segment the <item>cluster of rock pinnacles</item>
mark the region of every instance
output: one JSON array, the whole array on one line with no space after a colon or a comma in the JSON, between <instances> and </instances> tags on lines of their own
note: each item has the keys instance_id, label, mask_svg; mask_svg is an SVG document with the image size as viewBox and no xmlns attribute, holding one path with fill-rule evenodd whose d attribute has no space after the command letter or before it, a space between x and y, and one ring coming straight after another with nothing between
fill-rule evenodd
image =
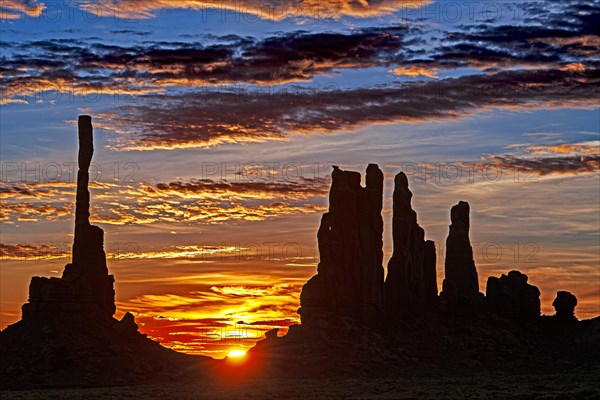
<instances>
[{"instance_id":1,"label":"cluster of rock pinnacles","mask_svg":"<svg viewBox=\"0 0 600 400\"><path fill-rule=\"evenodd\" d=\"M394 179L392 232L393 238L393 253L388 265L387 275L384 280L382 240L383 231L382 208L384 175L377 165L371 163L366 170L366 186L361 187L361 173L342 170L334 166L329 201L329 211L323 215L318 233L320 260L317 273L303 287L300 299L301 305L299 311L303 326L318 326L318 321L338 317L346 317L367 325L379 324L388 318L408 316L437 309L470 310L488 310L515 321L530 321L540 317L540 293L538 288L527 283L528 277L516 270L497 278L488 278L485 296L479 292L478 276L469 237L470 211L468 202L461 201L451 208L451 223L446 243L445 278L439 296L436 278L436 249L433 241L425 240L425 231L418 225L416 212L411 207L412 193L409 189L407 176L401 171ZM573 294L560 291L553 303L558 320L575 320L574 311L577 301Z\"/></svg>"},{"instance_id":2,"label":"cluster of rock pinnacles","mask_svg":"<svg viewBox=\"0 0 600 400\"><path fill-rule=\"evenodd\" d=\"M488 308L511 319L531 319L540 316L539 290L527 283L527 276L516 271L488 280L486 297L479 292L477 272L469 239L469 204L461 201L452 208L450 230L446 245L445 278L442 291L438 297L436 277L436 251L434 242L425 239L424 231L417 222L417 216L411 205L412 196L406 175L401 172L396 176L393 198L393 254L389 262L387 277L384 282L383 255L383 224L382 213L384 175L377 165L371 163L367 168L365 188L361 186L361 174L334 167L329 198L330 210L323 215L318 234L320 261L317 274L306 283L302 290L300 311L302 323L309 326L320 319L335 316L349 317L366 324L377 324L384 315L408 315L439 307ZM89 168L93 153L93 140L91 116L79 116L79 147L74 245L72 252L72 263L67 264L61 278L33 277L29 289L29 302L22 306L23 320L52 318L58 314L83 315L111 319L115 312L114 278L108 272L103 244L103 230L89 223ZM554 304L557 319L574 321L575 296L567 292L559 292ZM127 313L121 321L121 325L137 330L132 314Z\"/></svg>"}]
</instances>

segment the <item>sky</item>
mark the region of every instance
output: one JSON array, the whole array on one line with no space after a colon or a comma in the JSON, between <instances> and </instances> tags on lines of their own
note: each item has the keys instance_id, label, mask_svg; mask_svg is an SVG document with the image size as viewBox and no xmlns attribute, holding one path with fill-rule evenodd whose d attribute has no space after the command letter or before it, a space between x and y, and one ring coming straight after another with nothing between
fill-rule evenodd
<instances>
[{"instance_id":1,"label":"sky","mask_svg":"<svg viewBox=\"0 0 600 400\"><path fill-rule=\"evenodd\" d=\"M287 326L298 322L299 291L318 266L316 234L321 214L326 211L332 165L363 173L369 163L377 163L385 173L384 210L384 267L391 254L391 197L395 173L407 172L420 225L437 247L438 285L443 281L443 256L451 206L463 199L471 204L471 237L482 293L488 277L519 269L541 290L542 313L553 315L552 301L559 290L569 290L579 298L575 314L581 319L600 315L600 0L472 1L426 0L264 0L260 1L142 0L10 0L0 2L0 157L1 327L18 321L31 276L59 276L70 257L73 228L78 114L93 116L95 152L91 169L92 221L104 229L109 270L116 278L117 317L132 311L143 333L178 351L221 357L233 348L247 349L274 327L284 334Z\"/></svg>"}]
</instances>

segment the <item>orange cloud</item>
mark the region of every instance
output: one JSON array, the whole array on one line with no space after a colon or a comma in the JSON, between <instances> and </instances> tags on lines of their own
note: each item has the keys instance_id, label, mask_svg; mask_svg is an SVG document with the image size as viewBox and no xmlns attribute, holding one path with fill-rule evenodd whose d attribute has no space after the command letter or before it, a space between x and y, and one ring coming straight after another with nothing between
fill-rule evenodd
<instances>
[{"instance_id":1,"label":"orange cloud","mask_svg":"<svg viewBox=\"0 0 600 400\"><path fill-rule=\"evenodd\" d=\"M600 155L600 141L597 140L593 141L572 143L547 144L541 145L522 145L518 144L509 146L508 148L515 148L526 152L532 154L540 155L545 154L573 154L596 155Z\"/></svg>"},{"instance_id":2,"label":"orange cloud","mask_svg":"<svg viewBox=\"0 0 600 400\"><path fill-rule=\"evenodd\" d=\"M31 261L32 260L48 260L63 259L69 257L71 254L67 243L59 245L44 243L39 243L37 244L0 244L0 259L5 260Z\"/></svg>"},{"instance_id":3,"label":"orange cloud","mask_svg":"<svg viewBox=\"0 0 600 400\"><path fill-rule=\"evenodd\" d=\"M3 87L2 96L0 100L0 105L15 103L28 104L28 100L16 98L20 97L34 97L36 102L46 102L50 103L57 102L66 97L79 96L92 100L101 95L111 95L117 100L130 96L142 94L159 93L163 92L162 88L149 82L137 82L132 80L116 78L99 82L87 82L73 73L63 71L67 77L52 76L49 72L40 77L28 74L8 77L2 79Z\"/></svg>"},{"instance_id":4,"label":"orange cloud","mask_svg":"<svg viewBox=\"0 0 600 400\"><path fill-rule=\"evenodd\" d=\"M586 69L585 65L581 63L570 63L560 68L564 71L579 72L584 72Z\"/></svg>"},{"instance_id":5,"label":"orange cloud","mask_svg":"<svg viewBox=\"0 0 600 400\"><path fill-rule=\"evenodd\" d=\"M238 253L244 250L243 248L232 246L208 246L186 245L178 245L173 249L160 251L144 252L123 252L107 255L109 258L120 259L198 259L210 262L207 258L225 254Z\"/></svg>"},{"instance_id":6,"label":"orange cloud","mask_svg":"<svg viewBox=\"0 0 600 400\"><path fill-rule=\"evenodd\" d=\"M288 180L271 180L249 179L237 182L202 180L179 181L166 184L160 183L154 186L148 186L144 184L121 186L115 183L95 182L90 183L95 201L92 207L92 220L97 223L103 223L116 225L137 224L148 224L164 222L197 222L209 224L231 221L261 221L286 215L312 213L322 211L326 207L306 201L311 197L321 197L328 192L328 179L296 177ZM68 182L8 183L4 182L0 184L1 202L0 220L6 223L25 222L51 221L70 218L73 209L74 183Z\"/></svg>"},{"instance_id":7,"label":"orange cloud","mask_svg":"<svg viewBox=\"0 0 600 400\"><path fill-rule=\"evenodd\" d=\"M227 255L238 257L251 249L238 246L196 245L177 245L170 249L166 249L161 251L137 251L133 252L127 251L107 251L107 258L115 260L172 259L182 259L208 262L212 262ZM71 243L38 243L30 244L26 243L12 244L4 243L0 244L0 259L4 260L25 261L33 261L65 259L71 257ZM135 243L130 243L130 246L125 246L125 250L129 247L136 249Z\"/></svg>"},{"instance_id":8,"label":"orange cloud","mask_svg":"<svg viewBox=\"0 0 600 400\"><path fill-rule=\"evenodd\" d=\"M167 9L188 9L199 10L212 9L216 12L236 12L242 14L250 14L262 19L278 21L285 19L305 18L326 19L337 19L343 16L349 16L361 18L385 15L404 9L422 7L430 3L430 0L364 0L360 1L348 0L311 0L289 1L266 1L260 2L245 0L231 2L219 0L120 0L116 1L108 0L92 1L86 0L81 2L80 7L89 12L100 16L130 19L139 19L155 17L157 12Z\"/></svg>"},{"instance_id":9,"label":"orange cloud","mask_svg":"<svg viewBox=\"0 0 600 400\"><path fill-rule=\"evenodd\" d=\"M411 76L409 77L423 76L435 79L437 79L437 75L434 70L430 70L426 68L415 66L406 68L400 67L390 71L394 74L398 76Z\"/></svg>"},{"instance_id":10,"label":"orange cloud","mask_svg":"<svg viewBox=\"0 0 600 400\"><path fill-rule=\"evenodd\" d=\"M0 19L16 19L20 18L25 15L25 16L36 17L40 16L45 8L45 5L36 1L28 0L2 0L0 3Z\"/></svg>"},{"instance_id":11,"label":"orange cloud","mask_svg":"<svg viewBox=\"0 0 600 400\"><path fill-rule=\"evenodd\" d=\"M41 220L54 221L64 217L71 216L74 210L73 204L67 204L56 206L47 203L35 204L27 202L25 203L9 203L4 201L0 201L0 221L6 223L12 224L16 221L21 222L37 222Z\"/></svg>"},{"instance_id":12,"label":"orange cloud","mask_svg":"<svg viewBox=\"0 0 600 400\"><path fill-rule=\"evenodd\" d=\"M193 179L188 182L157 183L155 188L149 186L146 190L150 194L159 194L165 196L177 196L187 198L224 199L293 199L297 200L313 196L321 196L327 194L329 190L329 178L307 178L301 177L296 179L282 180L255 180L234 182L224 181L219 182L209 179Z\"/></svg>"},{"instance_id":13,"label":"orange cloud","mask_svg":"<svg viewBox=\"0 0 600 400\"><path fill-rule=\"evenodd\" d=\"M143 332L170 348L188 353L210 355L214 357L223 357L234 343L248 348L262 338L265 331L274 328L284 328L299 321L295 311L299 305L299 294L303 281L293 283L281 283L228 286L214 285L205 290L178 294L146 294L118 304L119 309L134 312Z\"/></svg>"}]
</instances>

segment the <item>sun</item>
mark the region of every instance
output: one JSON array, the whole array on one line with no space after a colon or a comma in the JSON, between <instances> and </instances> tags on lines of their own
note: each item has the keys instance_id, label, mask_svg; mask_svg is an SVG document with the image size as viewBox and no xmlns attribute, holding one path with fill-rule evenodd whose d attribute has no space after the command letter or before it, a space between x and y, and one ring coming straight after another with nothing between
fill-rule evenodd
<instances>
[{"instance_id":1,"label":"sun","mask_svg":"<svg viewBox=\"0 0 600 400\"><path fill-rule=\"evenodd\" d=\"M237 349L236 350L232 350L229 352L227 357L230 358L238 358L243 357L246 355L246 351Z\"/></svg>"}]
</instances>

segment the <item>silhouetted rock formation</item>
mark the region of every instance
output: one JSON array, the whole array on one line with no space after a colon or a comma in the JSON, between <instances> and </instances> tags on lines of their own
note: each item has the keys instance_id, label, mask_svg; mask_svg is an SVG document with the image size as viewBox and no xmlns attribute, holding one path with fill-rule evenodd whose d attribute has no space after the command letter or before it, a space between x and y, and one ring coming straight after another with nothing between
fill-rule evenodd
<instances>
[{"instance_id":1,"label":"silhouetted rock formation","mask_svg":"<svg viewBox=\"0 0 600 400\"><path fill-rule=\"evenodd\" d=\"M467 202L461 201L451 209L451 224L449 228L449 233L446 243L445 274L440 300L447 307L478 306L482 306L484 302L483 294L480 293L478 287L478 276L474 261L472 248L470 243L469 234L470 223L469 218L470 208Z\"/></svg>"},{"instance_id":2,"label":"silhouetted rock formation","mask_svg":"<svg viewBox=\"0 0 600 400\"><path fill-rule=\"evenodd\" d=\"M187 367L195 366L200 360L162 347L139 332L132 314L126 313L120 321L113 318L115 311L113 276L109 275L103 245L103 230L89 223L89 211L90 197L88 189L89 177L88 171L93 153L91 117L82 115L79 119L79 169L77 177L75 232L71 263L66 265L62 278L33 277L30 285L29 302L22 307L23 314L21 320L0 332L0 387L19 387L87 385L100 386L129 383L153 382L185 376Z\"/></svg>"},{"instance_id":3,"label":"silhouetted rock formation","mask_svg":"<svg viewBox=\"0 0 600 400\"><path fill-rule=\"evenodd\" d=\"M79 312L110 317L115 313L114 291L113 287L114 277L108 273L105 254L103 248L103 229L90 224L89 217L90 194L88 190L89 176L89 168L93 153L93 130L90 116L80 116L78 121L79 133L79 146L75 225L74 242L72 252L72 263L66 265L62 278L33 277L29 288L29 302L22 307L23 319L39 317L50 317L59 312L66 312L70 313Z\"/></svg>"},{"instance_id":4,"label":"silhouetted rock formation","mask_svg":"<svg viewBox=\"0 0 600 400\"><path fill-rule=\"evenodd\" d=\"M366 324L376 324L382 309L383 295L382 239L383 225L381 216L383 189L383 173L376 165L372 164L367 168L366 187L361 186L361 177L358 172L344 171L335 166L332 175L332 183L329 197L330 205L329 211L323 215L318 233L318 242L320 257L317 275L313 276L304 286L300 297L301 307L299 311L303 324L310 325L322 319L328 319L334 316L351 318Z\"/></svg>"},{"instance_id":5,"label":"silhouetted rock formation","mask_svg":"<svg viewBox=\"0 0 600 400\"><path fill-rule=\"evenodd\" d=\"M461 201L452 208L445 263L446 274L441 295L444 307L437 307L436 254L434 242L424 240L424 231L417 222L417 216L411 205L412 194L405 173L396 175L393 202L393 252L384 286L384 304L388 314L376 314L381 284L381 213L382 174L376 166L370 165L367 171L367 188L360 187L360 174L353 172L345 172L334 167L329 212L323 215L318 237L321 259L317 274L304 285L300 298L302 324L290 326L287 336L279 337L273 330L248 353L264 371L276 376L297 377L354 376L395 377L403 375L470 374L479 371L524 374L542 370L560 373L575 366L585 369L597 367L600 356L600 317L589 321L562 324L562 320L573 320L574 297L562 291L555 302L557 317L540 317L540 291L528 283L527 276L515 270L498 278L489 277L486 290L487 298L478 290L478 277L469 238L469 204ZM377 324L367 324L374 316L381 317Z\"/></svg>"},{"instance_id":6,"label":"silhouetted rock formation","mask_svg":"<svg viewBox=\"0 0 600 400\"><path fill-rule=\"evenodd\" d=\"M500 278L492 277L488 278L486 289L486 302L489 309L509 319L517 321L533 321L540 316L540 292L538 288L527 283L528 276L517 271L510 271L508 275L502 274Z\"/></svg>"},{"instance_id":7,"label":"silhouetted rock formation","mask_svg":"<svg viewBox=\"0 0 600 400\"><path fill-rule=\"evenodd\" d=\"M574 314L574 310L577 304L577 299L574 295L569 292L565 291L558 291L555 299L552 304L556 312L555 316L558 320L563 321L575 321L576 319Z\"/></svg>"},{"instance_id":8,"label":"silhouetted rock formation","mask_svg":"<svg viewBox=\"0 0 600 400\"><path fill-rule=\"evenodd\" d=\"M395 176L395 187L393 195L393 220L392 224L393 236L393 254L388 264L388 272L385 283L385 306L390 314L413 314L435 305L437 301L436 254L434 242L424 240L424 231L417 222L417 215L411 205L412 192L408 189L408 180L405 173L401 172Z\"/></svg>"}]
</instances>

